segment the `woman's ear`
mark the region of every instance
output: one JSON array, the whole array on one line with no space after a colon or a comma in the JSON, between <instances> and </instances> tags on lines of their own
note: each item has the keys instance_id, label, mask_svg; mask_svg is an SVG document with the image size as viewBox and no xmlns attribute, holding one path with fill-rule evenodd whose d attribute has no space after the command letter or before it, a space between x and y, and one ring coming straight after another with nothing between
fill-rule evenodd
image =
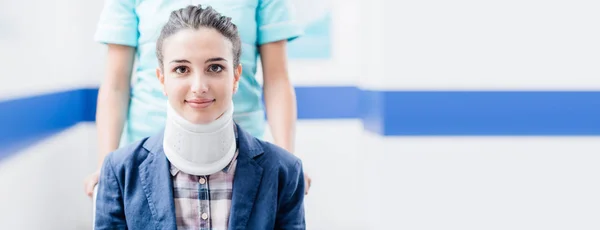
<instances>
[{"instance_id":1,"label":"woman's ear","mask_svg":"<svg viewBox=\"0 0 600 230\"><path fill-rule=\"evenodd\" d=\"M165 90L164 83L164 75L162 70L161 67L157 67L156 70L156 74L159 81L162 87L163 91L163 95L167 96L167 94Z\"/></svg>"},{"instance_id":2,"label":"woman's ear","mask_svg":"<svg viewBox=\"0 0 600 230\"><path fill-rule=\"evenodd\" d=\"M236 68L234 74L234 86L233 93L235 94L237 91L239 86L239 82L242 72L242 66L240 63Z\"/></svg>"}]
</instances>

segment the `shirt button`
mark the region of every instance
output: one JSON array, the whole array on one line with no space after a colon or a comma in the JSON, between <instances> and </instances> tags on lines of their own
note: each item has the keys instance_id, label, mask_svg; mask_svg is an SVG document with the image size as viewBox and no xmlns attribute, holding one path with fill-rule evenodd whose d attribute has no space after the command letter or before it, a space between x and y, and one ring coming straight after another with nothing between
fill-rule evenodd
<instances>
[{"instance_id":1,"label":"shirt button","mask_svg":"<svg viewBox=\"0 0 600 230\"><path fill-rule=\"evenodd\" d=\"M202 213L201 216L202 219L205 220L208 218L208 214L206 213Z\"/></svg>"},{"instance_id":2,"label":"shirt button","mask_svg":"<svg viewBox=\"0 0 600 230\"><path fill-rule=\"evenodd\" d=\"M200 185L201 184L205 184L206 183L206 179L203 177L202 176L199 180Z\"/></svg>"}]
</instances>

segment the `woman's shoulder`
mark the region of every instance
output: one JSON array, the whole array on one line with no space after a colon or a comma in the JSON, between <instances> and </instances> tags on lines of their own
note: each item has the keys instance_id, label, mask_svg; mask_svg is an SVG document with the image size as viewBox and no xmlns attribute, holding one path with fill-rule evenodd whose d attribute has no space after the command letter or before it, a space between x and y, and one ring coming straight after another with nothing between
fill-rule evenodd
<instances>
[{"instance_id":1,"label":"woman's shoulder","mask_svg":"<svg viewBox=\"0 0 600 230\"><path fill-rule=\"evenodd\" d=\"M237 125L238 141L240 145L240 151L246 152L247 157L253 158L261 167L269 169L270 168L296 168L301 167L301 160L293 154L281 147L267 141L255 137L244 130L241 126Z\"/></svg>"},{"instance_id":2,"label":"woman's shoulder","mask_svg":"<svg viewBox=\"0 0 600 230\"><path fill-rule=\"evenodd\" d=\"M275 169L276 171L280 171L295 174L302 170L302 163L301 159L281 147L266 141L256 139L262 147L262 153L258 159L257 159L260 164L265 168Z\"/></svg>"},{"instance_id":3,"label":"woman's shoulder","mask_svg":"<svg viewBox=\"0 0 600 230\"><path fill-rule=\"evenodd\" d=\"M265 181L278 181L278 192L282 194L286 197L290 197L294 194L304 194L297 191L304 191L304 172L302 160L288 151L274 144L259 140L261 146L263 151L256 159L264 170L263 173L263 178L269 178Z\"/></svg>"}]
</instances>

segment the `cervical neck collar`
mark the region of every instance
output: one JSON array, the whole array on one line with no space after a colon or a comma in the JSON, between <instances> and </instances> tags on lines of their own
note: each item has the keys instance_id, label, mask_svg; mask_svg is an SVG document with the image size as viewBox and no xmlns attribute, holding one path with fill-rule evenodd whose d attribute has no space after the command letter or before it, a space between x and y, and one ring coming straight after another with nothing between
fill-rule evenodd
<instances>
[{"instance_id":1,"label":"cervical neck collar","mask_svg":"<svg viewBox=\"0 0 600 230\"><path fill-rule=\"evenodd\" d=\"M164 133L163 146L165 154L171 164L180 170L188 174L197 175L209 175L217 172L223 169L231 162L236 150L236 145L235 134L232 116L233 114L233 102L227 111L218 119L208 124L194 124L188 121L181 116L167 102L167 118Z\"/></svg>"}]
</instances>

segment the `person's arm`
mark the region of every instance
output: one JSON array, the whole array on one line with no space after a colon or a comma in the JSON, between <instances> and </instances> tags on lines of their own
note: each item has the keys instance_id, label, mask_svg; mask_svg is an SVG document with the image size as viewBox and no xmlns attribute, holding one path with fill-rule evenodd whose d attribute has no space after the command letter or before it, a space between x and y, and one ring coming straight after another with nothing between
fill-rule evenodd
<instances>
[{"instance_id":1,"label":"person's arm","mask_svg":"<svg viewBox=\"0 0 600 230\"><path fill-rule=\"evenodd\" d=\"M99 89L96 116L98 135L99 150L98 169L100 169L105 156L110 152L118 148L121 135L126 118L130 96L130 86L131 74L134 60L135 48L127 46L117 45L108 45L108 55L107 74L104 81Z\"/></svg>"},{"instance_id":2,"label":"person's arm","mask_svg":"<svg viewBox=\"0 0 600 230\"><path fill-rule=\"evenodd\" d=\"M98 96L96 116L99 150L98 155L97 170L85 179L84 184L86 194L91 197L93 194L93 188L98 182L99 172L104 158L109 152L114 150L118 147L122 129L125 121L130 96L130 82L138 36L138 18L135 12L136 3L135 0L106 0L103 8L94 38L95 41L108 45L107 62L105 76L103 82L100 87Z\"/></svg>"},{"instance_id":3,"label":"person's arm","mask_svg":"<svg viewBox=\"0 0 600 230\"><path fill-rule=\"evenodd\" d=\"M295 125L297 117L296 98L294 88L291 83L288 74L286 52L286 45L287 41L283 40L265 44L259 47L263 71L263 91L267 116L275 144L283 148L292 153L294 152L295 130Z\"/></svg>"},{"instance_id":4,"label":"person's arm","mask_svg":"<svg viewBox=\"0 0 600 230\"><path fill-rule=\"evenodd\" d=\"M93 195L93 187L97 184L102 164L106 155L118 148L121 135L125 121L129 103L130 91L130 78L134 60L135 48L127 46L108 44L107 67L107 71L104 80L99 89L97 102L96 121L99 148L97 166L97 171L95 172L86 179L86 194L89 196Z\"/></svg>"},{"instance_id":5,"label":"person's arm","mask_svg":"<svg viewBox=\"0 0 600 230\"><path fill-rule=\"evenodd\" d=\"M297 38L303 34L303 30L293 15L293 8L290 0L259 0L257 12L257 21L258 29L257 38L263 70L263 94L265 102L267 117L271 131L275 144L293 153L295 152L295 125L297 117L295 92L288 76L286 46L288 42ZM305 174L306 190L306 194L310 186L312 180Z\"/></svg>"},{"instance_id":6,"label":"person's arm","mask_svg":"<svg viewBox=\"0 0 600 230\"><path fill-rule=\"evenodd\" d=\"M305 195L305 181L303 178L303 170L301 161L297 161L286 177L285 185L282 190L277 211L275 229L288 230L295 230L306 229L305 222L304 197Z\"/></svg>"},{"instance_id":7,"label":"person's arm","mask_svg":"<svg viewBox=\"0 0 600 230\"><path fill-rule=\"evenodd\" d=\"M103 164L101 171L100 182L98 185L98 190L95 211L95 216L94 229L127 229L126 218L124 210L124 203L122 194L122 190L113 168L112 165L110 155Z\"/></svg>"}]
</instances>

